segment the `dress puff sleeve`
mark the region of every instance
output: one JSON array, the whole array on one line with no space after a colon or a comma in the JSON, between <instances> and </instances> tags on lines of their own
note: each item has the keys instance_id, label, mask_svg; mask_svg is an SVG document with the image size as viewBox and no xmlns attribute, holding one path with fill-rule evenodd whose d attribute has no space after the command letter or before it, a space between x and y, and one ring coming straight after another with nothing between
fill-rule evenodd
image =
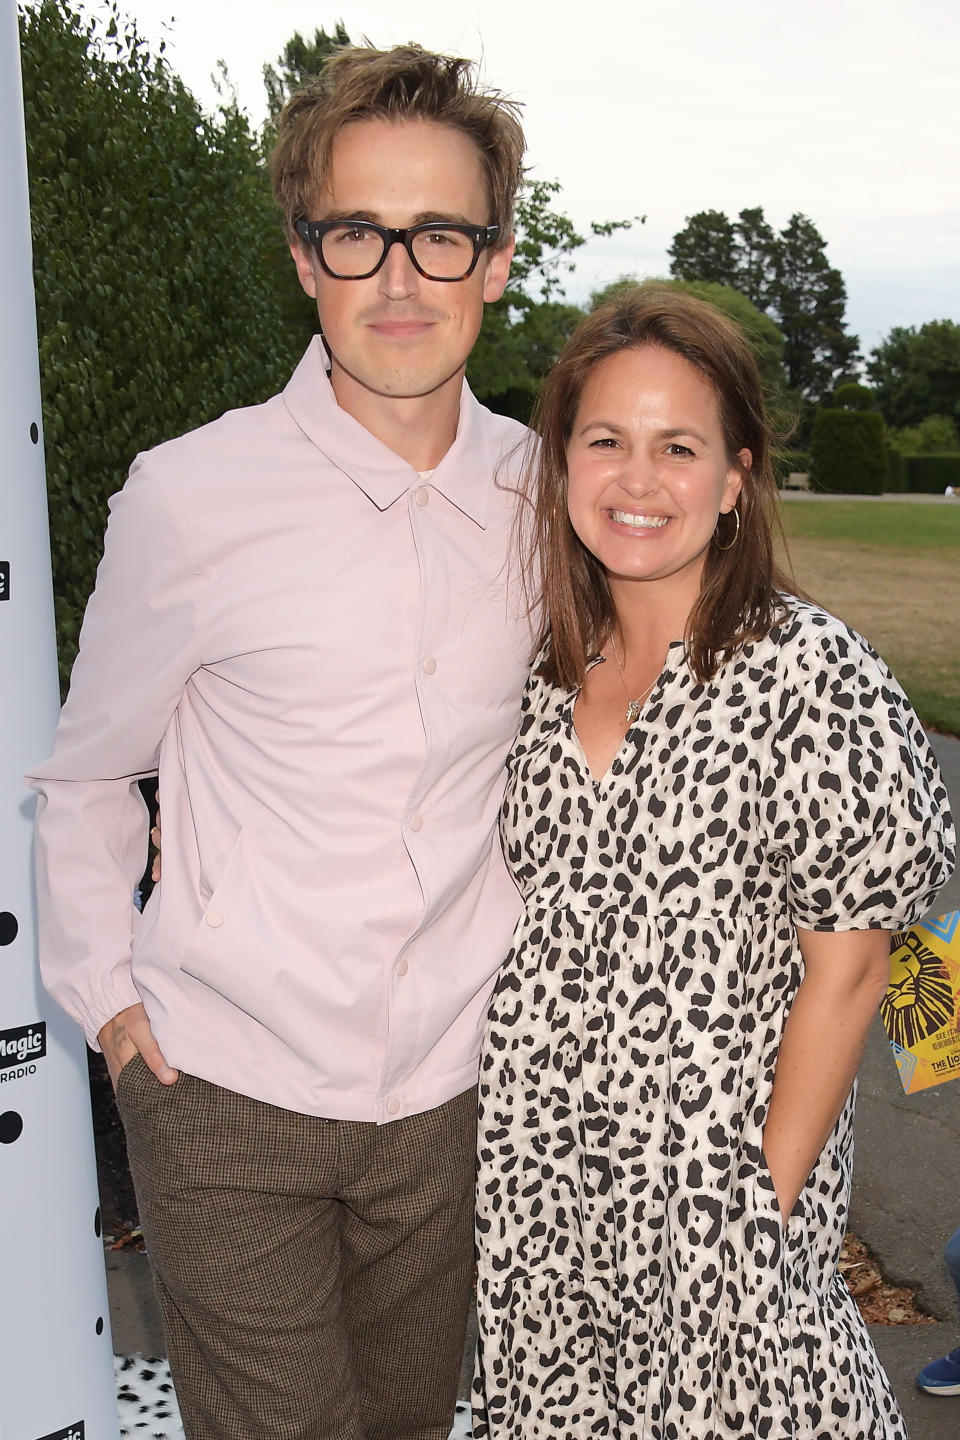
<instances>
[{"instance_id":1,"label":"dress puff sleeve","mask_svg":"<svg viewBox=\"0 0 960 1440\"><path fill-rule=\"evenodd\" d=\"M798 604L794 617L784 624L782 688L763 790L766 822L785 872L788 906L796 926L811 930L901 929L925 916L954 869L955 838L948 797L935 757L913 709L889 669L863 638L817 608Z\"/></svg>"}]
</instances>

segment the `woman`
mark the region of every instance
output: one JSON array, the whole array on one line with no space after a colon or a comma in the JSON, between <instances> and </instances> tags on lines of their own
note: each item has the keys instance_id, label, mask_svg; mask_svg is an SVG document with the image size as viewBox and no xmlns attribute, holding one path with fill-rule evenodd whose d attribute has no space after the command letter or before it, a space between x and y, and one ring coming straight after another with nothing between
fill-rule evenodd
<instances>
[{"instance_id":1,"label":"woman","mask_svg":"<svg viewBox=\"0 0 960 1440\"><path fill-rule=\"evenodd\" d=\"M569 342L541 397L534 528L525 573L538 575L544 634L511 758L503 818L505 849L527 905L492 1005L481 1077L479 1206L480 1306L476 1435L507 1438L607 1436L622 1440L683 1440L687 1437L904 1437L902 1419L836 1264L845 1224L851 1163L852 1079L888 974L888 934L921 914L947 876L947 799L920 725L888 670L859 637L817 607L790 595L774 566L771 521L775 496L761 388L751 353L734 326L710 307L674 292L642 287L588 318Z\"/></svg>"}]
</instances>

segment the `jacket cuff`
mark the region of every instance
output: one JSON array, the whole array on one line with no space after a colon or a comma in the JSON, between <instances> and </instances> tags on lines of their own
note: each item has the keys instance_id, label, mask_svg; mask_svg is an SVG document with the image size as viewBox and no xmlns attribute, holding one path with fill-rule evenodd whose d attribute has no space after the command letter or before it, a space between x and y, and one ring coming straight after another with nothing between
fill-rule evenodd
<instances>
[{"instance_id":1,"label":"jacket cuff","mask_svg":"<svg viewBox=\"0 0 960 1440\"><path fill-rule=\"evenodd\" d=\"M89 1008L77 1017L82 1027L89 1047L97 1053L102 1053L98 1038L100 1030L121 1011L142 1002L142 998L133 980L131 970L127 967L111 975L111 984L100 992L98 1004Z\"/></svg>"}]
</instances>

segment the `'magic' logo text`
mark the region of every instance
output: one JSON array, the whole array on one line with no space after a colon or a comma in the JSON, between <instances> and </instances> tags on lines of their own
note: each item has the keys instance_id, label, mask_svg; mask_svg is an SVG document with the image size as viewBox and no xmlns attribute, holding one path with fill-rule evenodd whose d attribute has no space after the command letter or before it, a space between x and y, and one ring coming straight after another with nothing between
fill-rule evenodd
<instances>
[{"instance_id":1,"label":"'magic' logo text","mask_svg":"<svg viewBox=\"0 0 960 1440\"><path fill-rule=\"evenodd\" d=\"M0 1031L0 1070L6 1069L42 1058L46 1055L46 1022L38 1021L30 1025Z\"/></svg>"},{"instance_id":2,"label":"'magic' logo text","mask_svg":"<svg viewBox=\"0 0 960 1440\"><path fill-rule=\"evenodd\" d=\"M39 1440L85 1440L85 1426L84 1421L80 1420L60 1430L39 1438Z\"/></svg>"}]
</instances>

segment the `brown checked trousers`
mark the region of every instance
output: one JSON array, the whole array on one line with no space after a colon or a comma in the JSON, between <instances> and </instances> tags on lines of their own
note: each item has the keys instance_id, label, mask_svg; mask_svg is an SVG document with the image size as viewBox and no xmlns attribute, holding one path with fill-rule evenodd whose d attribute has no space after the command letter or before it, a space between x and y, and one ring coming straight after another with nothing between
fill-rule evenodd
<instances>
[{"instance_id":1,"label":"brown checked trousers","mask_svg":"<svg viewBox=\"0 0 960 1440\"><path fill-rule=\"evenodd\" d=\"M161 1086L138 1055L121 1070L117 1091L145 1236L153 1264L173 1377L188 1440L446 1440L452 1424L473 1270L473 1205L476 1093L474 1089L435 1109L381 1126L361 1122L329 1121L278 1109L184 1074L172 1087Z\"/></svg>"}]
</instances>

